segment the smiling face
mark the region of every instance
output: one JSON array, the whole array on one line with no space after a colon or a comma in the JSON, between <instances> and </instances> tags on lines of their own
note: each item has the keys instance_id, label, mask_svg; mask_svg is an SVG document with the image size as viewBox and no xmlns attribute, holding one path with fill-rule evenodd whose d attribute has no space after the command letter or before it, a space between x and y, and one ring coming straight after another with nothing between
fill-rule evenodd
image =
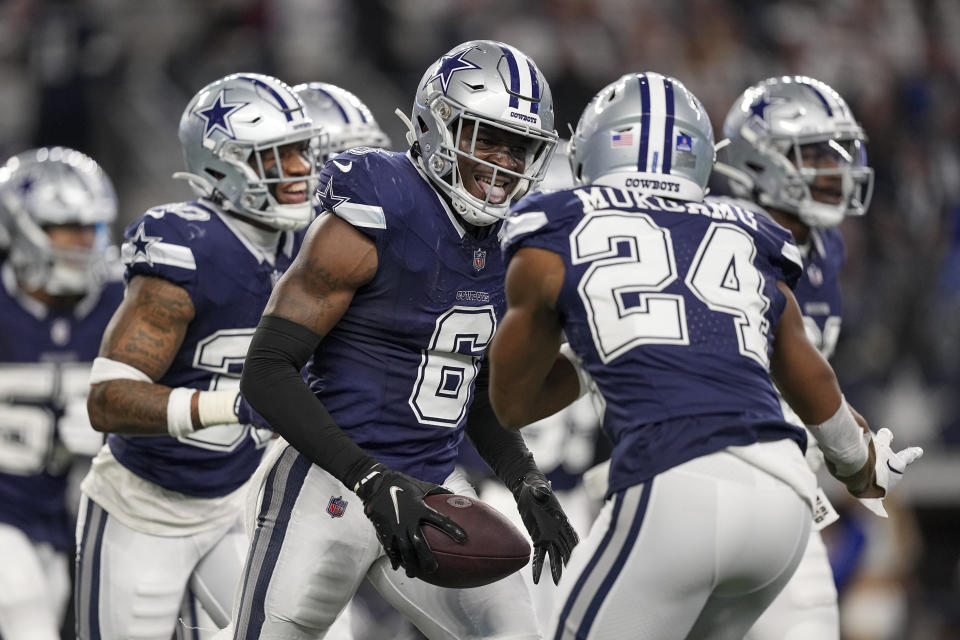
<instances>
[{"instance_id":1,"label":"smiling face","mask_svg":"<svg viewBox=\"0 0 960 640\"><path fill-rule=\"evenodd\" d=\"M478 129L475 121L464 120L458 147L465 155L458 155L458 168L462 185L470 195L493 204L505 204L518 186L519 178L496 170L483 162L487 162L512 172L522 173L525 168L530 140L522 136L481 123ZM476 130L476 140L472 139Z\"/></svg>"},{"instance_id":2,"label":"smiling face","mask_svg":"<svg viewBox=\"0 0 960 640\"><path fill-rule=\"evenodd\" d=\"M802 145L800 149L800 164L802 168L813 169L819 171L809 186L812 199L825 204L838 205L844 200L842 174L836 169L853 164L853 156L852 141L831 141Z\"/></svg>"},{"instance_id":3,"label":"smiling face","mask_svg":"<svg viewBox=\"0 0 960 640\"><path fill-rule=\"evenodd\" d=\"M309 176L310 168L309 154L310 152L309 141L301 141L280 146L277 153L272 149L267 149L261 152L260 156L263 167L263 177L272 180L281 180L270 184L270 191L278 203L283 205L292 204L302 204L310 198L308 180L290 180L291 177ZM260 175L255 154L250 157L249 164ZM279 166L277 156L279 154Z\"/></svg>"}]
</instances>

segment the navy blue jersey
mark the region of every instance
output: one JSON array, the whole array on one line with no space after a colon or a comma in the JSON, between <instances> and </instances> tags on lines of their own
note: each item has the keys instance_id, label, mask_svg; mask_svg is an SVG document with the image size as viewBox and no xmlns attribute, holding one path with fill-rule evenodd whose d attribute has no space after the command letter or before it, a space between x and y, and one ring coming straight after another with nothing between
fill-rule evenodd
<instances>
[{"instance_id":1,"label":"navy blue jersey","mask_svg":"<svg viewBox=\"0 0 960 640\"><path fill-rule=\"evenodd\" d=\"M842 309L839 273L845 260L845 247L841 233L835 229L812 229L810 245L804 248L803 263L803 274L794 288L794 293L803 315L807 334L811 341L827 359L833 355L840 334Z\"/></svg>"},{"instance_id":2,"label":"navy blue jersey","mask_svg":"<svg viewBox=\"0 0 960 640\"><path fill-rule=\"evenodd\" d=\"M568 341L593 377L604 400L603 426L613 445L610 492L620 490L688 460L730 446L791 437L803 447L806 439L801 430L786 423L768 369L775 328L786 300L776 287L779 279L793 286L800 275L800 255L788 232L767 219L725 202L686 203L605 186L594 185L526 198L512 212L503 239L507 260L521 247L545 248L562 256L566 266L564 283L557 303Z\"/></svg>"},{"instance_id":3,"label":"navy blue jersey","mask_svg":"<svg viewBox=\"0 0 960 640\"><path fill-rule=\"evenodd\" d=\"M273 266L235 227L236 221L205 200L153 208L127 228L121 254L126 269L125 278L144 276L163 278L187 291L196 311L180 348L167 372L157 382L162 385L210 390L237 389L247 348L275 283L289 265L297 249L301 235L287 232L280 235ZM183 437L109 435L108 442L115 458L133 473L164 488L199 497L217 497L232 492L249 478L259 461L269 433L235 424L209 427Z\"/></svg>"},{"instance_id":4,"label":"navy blue jersey","mask_svg":"<svg viewBox=\"0 0 960 640\"><path fill-rule=\"evenodd\" d=\"M825 229L811 228L809 242L800 248L803 264L803 272L793 289L794 294L802 313L808 338L826 358L830 358L835 350L841 327L842 305L839 277L846 255L842 234L837 228ZM751 201L723 196L715 200L740 206L772 219L770 215L759 205Z\"/></svg>"},{"instance_id":5,"label":"navy blue jersey","mask_svg":"<svg viewBox=\"0 0 960 640\"><path fill-rule=\"evenodd\" d=\"M91 364L98 351L102 334L122 296L122 282L112 282L88 295L68 313L52 312L36 300L19 293L11 268L3 266L3 285L0 289L0 521L21 528L33 541L49 543L61 550L69 549L73 540L73 528L66 502L67 474L71 460L60 433L71 419L81 422L79 428L92 431L86 418L86 402Z\"/></svg>"},{"instance_id":6,"label":"navy blue jersey","mask_svg":"<svg viewBox=\"0 0 960 640\"><path fill-rule=\"evenodd\" d=\"M390 467L428 481L440 482L452 471L481 360L505 308L503 285L504 269L495 226L483 241L466 232L430 183L406 154L356 148L328 162L319 178L319 206L346 220L375 244L379 263L374 279L358 290L344 316L323 340L308 365L308 382L341 428L362 448Z\"/></svg>"}]
</instances>

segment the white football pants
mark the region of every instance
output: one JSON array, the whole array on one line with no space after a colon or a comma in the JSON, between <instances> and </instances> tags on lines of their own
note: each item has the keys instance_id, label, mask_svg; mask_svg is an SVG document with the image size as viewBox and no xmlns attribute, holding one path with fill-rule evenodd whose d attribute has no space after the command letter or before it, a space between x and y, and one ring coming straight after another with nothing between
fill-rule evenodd
<instances>
[{"instance_id":1,"label":"white football pants","mask_svg":"<svg viewBox=\"0 0 960 640\"><path fill-rule=\"evenodd\" d=\"M819 531L811 531L810 538L804 555L792 578L770 606L766 609L743 640L806 640L812 638L819 640L839 640L840 630L838 596L825 544Z\"/></svg>"},{"instance_id":2,"label":"white football pants","mask_svg":"<svg viewBox=\"0 0 960 640\"><path fill-rule=\"evenodd\" d=\"M62 621L70 591L68 554L56 551L50 544L35 543L19 528L0 523L0 637L16 640L59 640Z\"/></svg>"},{"instance_id":3,"label":"white football pants","mask_svg":"<svg viewBox=\"0 0 960 640\"><path fill-rule=\"evenodd\" d=\"M333 477L288 446L272 448L265 456L257 517L232 626L232 635L222 632L215 637L251 640L316 640L325 636L337 616L345 608L363 580L367 578L384 599L409 619L431 640L532 640L540 638L528 590L518 573L493 584L473 589L444 589L406 576L403 570L393 571L357 496ZM448 489L462 495L476 495L464 477L455 473L444 483Z\"/></svg>"},{"instance_id":4,"label":"white football pants","mask_svg":"<svg viewBox=\"0 0 960 640\"><path fill-rule=\"evenodd\" d=\"M807 544L812 518L810 507L792 487L727 452L718 452L683 464L613 496L605 504L586 539L575 548L569 565L563 574L547 639L609 640L638 639L741 639L794 573Z\"/></svg>"},{"instance_id":5,"label":"white football pants","mask_svg":"<svg viewBox=\"0 0 960 640\"><path fill-rule=\"evenodd\" d=\"M187 536L160 536L143 533L126 526L87 497L83 495L78 522L78 549L75 591L78 640L168 640L181 625L181 607L195 599L218 627L223 628L228 623L247 545L247 539L239 517L233 524Z\"/></svg>"}]
</instances>

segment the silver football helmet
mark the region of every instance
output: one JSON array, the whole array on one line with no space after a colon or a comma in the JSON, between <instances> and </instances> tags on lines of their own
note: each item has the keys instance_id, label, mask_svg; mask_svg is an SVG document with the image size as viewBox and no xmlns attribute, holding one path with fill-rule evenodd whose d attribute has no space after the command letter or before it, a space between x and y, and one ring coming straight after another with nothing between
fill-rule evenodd
<instances>
[{"instance_id":1,"label":"silver football helmet","mask_svg":"<svg viewBox=\"0 0 960 640\"><path fill-rule=\"evenodd\" d=\"M803 76L785 76L765 80L747 89L733 105L726 117L723 132L731 142L720 150L717 171L726 175L735 194L755 201L762 205L794 214L806 225L820 228L836 226L846 215L861 216L867 211L872 194L874 172L866 163L866 135L842 97L826 83Z\"/></svg>"},{"instance_id":2,"label":"silver football helmet","mask_svg":"<svg viewBox=\"0 0 960 640\"><path fill-rule=\"evenodd\" d=\"M702 201L715 158L713 132L709 118L701 102L679 80L653 72L628 73L599 91L585 108L570 143L569 156L574 179L582 184L598 181L614 186L638 190L655 195L690 201Z\"/></svg>"},{"instance_id":3,"label":"silver football helmet","mask_svg":"<svg viewBox=\"0 0 960 640\"><path fill-rule=\"evenodd\" d=\"M328 158L348 149L358 147L389 148L391 143L388 135L384 132L376 121L370 109L354 94L335 85L319 82L312 82L294 86L293 90L304 103L316 130L319 134L319 163L325 162Z\"/></svg>"},{"instance_id":4,"label":"silver football helmet","mask_svg":"<svg viewBox=\"0 0 960 640\"><path fill-rule=\"evenodd\" d=\"M531 59L512 46L496 41L478 40L464 43L452 49L429 67L420 82L414 103L407 138L410 144L417 144L423 169L438 188L450 198L454 210L469 223L482 226L491 224L508 215L510 204L534 188L542 179L557 138L551 92L543 75ZM482 137L478 148L478 134L486 130L497 130L497 135L512 135L523 141L516 154L523 156L523 168L513 171L481 158L484 142ZM472 195L464 184L459 163L460 158L474 163L480 170L468 180L484 193L483 198Z\"/></svg>"},{"instance_id":5,"label":"silver football helmet","mask_svg":"<svg viewBox=\"0 0 960 640\"><path fill-rule=\"evenodd\" d=\"M177 172L174 177L187 179L198 194L216 201L229 211L280 230L301 229L312 220L310 197L316 186L317 173L316 158L317 137L303 102L287 84L271 76L251 73L240 73L224 77L204 87L187 105L180 120L179 136L188 172ZM301 145L301 159L306 169L294 175L286 175L280 161L282 147L292 144ZM303 194L303 203L280 204L277 194L279 188Z\"/></svg>"},{"instance_id":6,"label":"silver football helmet","mask_svg":"<svg viewBox=\"0 0 960 640\"><path fill-rule=\"evenodd\" d=\"M116 219L117 203L113 185L98 163L81 152L63 147L45 147L27 151L12 157L0 168L0 221L9 239L9 262L13 266L19 285L27 290L42 290L52 295L76 295L85 293L99 286L106 274L105 254L110 242L110 226ZM94 230L94 242L92 248L55 248L46 229L62 225L89 227Z\"/></svg>"}]
</instances>

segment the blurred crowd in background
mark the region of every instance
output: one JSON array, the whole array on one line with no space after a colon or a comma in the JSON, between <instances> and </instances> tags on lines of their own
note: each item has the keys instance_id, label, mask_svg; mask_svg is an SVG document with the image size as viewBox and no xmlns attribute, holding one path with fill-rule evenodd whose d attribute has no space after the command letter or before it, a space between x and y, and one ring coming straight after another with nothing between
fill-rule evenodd
<instances>
[{"instance_id":1,"label":"blurred crowd in background","mask_svg":"<svg viewBox=\"0 0 960 640\"><path fill-rule=\"evenodd\" d=\"M845 634L850 638L960 638L960 594L957 559L960 546L960 92L960 2L950 0L309 0L5 0L0 6L0 153L4 158L35 145L67 145L95 157L117 184L123 225L152 205L190 198L186 186L169 179L182 165L176 131L183 105L204 84L235 70L265 72L293 83L318 80L344 86L368 103L398 150L406 145L395 107L408 114L422 71L442 52L462 41L484 37L509 42L535 58L551 84L561 136L597 90L626 71L654 70L680 78L707 106L719 140L727 108L747 86L772 75L803 74L828 82L846 98L869 135L869 161L876 171L875 194L867 217L842 224L849 252L843 278L846 305L840 342L833 361L849 400L876 426L891 426L902 442L923 445L928 453L903 491L904 515L891 526L873 522L836 544L863 544L879 526L882 534L860 561L883 567L867 607L848 606L848 617L865 621ZM900 607L900 623L869 630L882 608Z\"/></svg>"}]
</instances>

